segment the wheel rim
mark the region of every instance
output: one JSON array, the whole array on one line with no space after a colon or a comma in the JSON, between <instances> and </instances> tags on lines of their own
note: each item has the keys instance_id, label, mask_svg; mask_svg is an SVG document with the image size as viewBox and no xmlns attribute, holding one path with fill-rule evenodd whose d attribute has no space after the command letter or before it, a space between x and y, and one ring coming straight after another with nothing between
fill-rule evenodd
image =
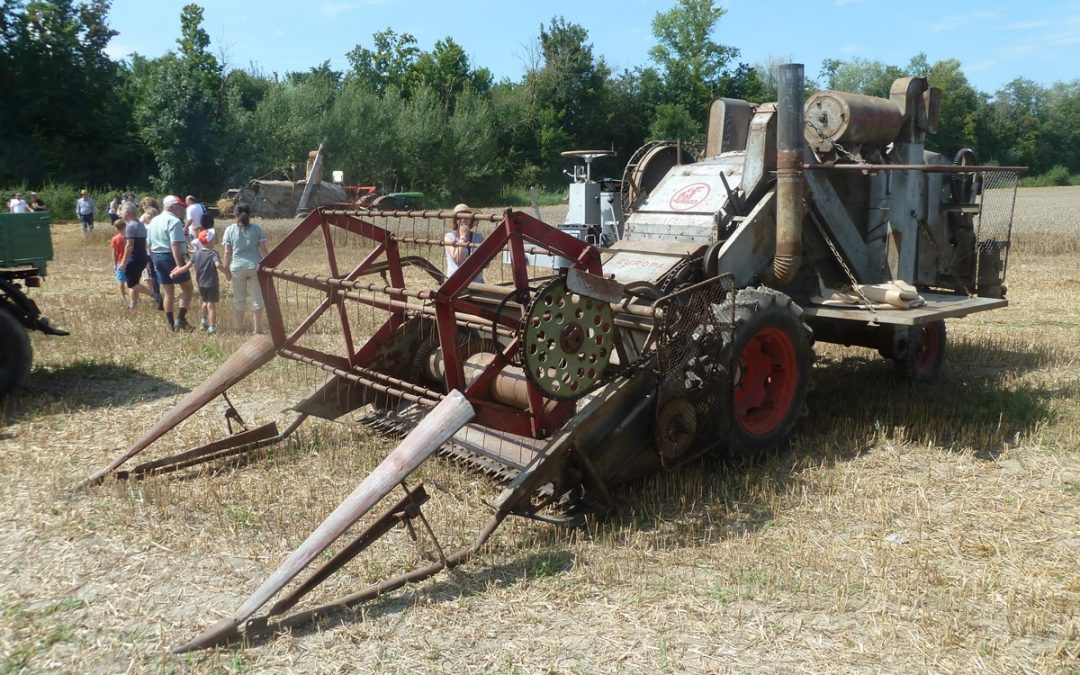
<instances>
[{"instance_id":1,"label":"wheel rim","mask_svg":"<svg viewBox=\"0 0 1080 675\"><path fill-rule=\"evenodd\" d=\"M794 398L799 375L795 346L787 334L778 328L770 327L757 332L747 343L740 356L739 374L734 393L734 404L737 420L742 429L751 434L765 435L779 427L787 417Z\"/></svg>"},{"instance_id":2,"label":"wheel rim","mask_svg":"<svg viewBox=\"0 0 1080 675\"><path fill-rule=\"evenodd\" d=\"M939 327L935 324L925 324L919 332L913 363L916 373L920 375L933 374L941 352L941 333Z\"/></svg>"}]
</instances>

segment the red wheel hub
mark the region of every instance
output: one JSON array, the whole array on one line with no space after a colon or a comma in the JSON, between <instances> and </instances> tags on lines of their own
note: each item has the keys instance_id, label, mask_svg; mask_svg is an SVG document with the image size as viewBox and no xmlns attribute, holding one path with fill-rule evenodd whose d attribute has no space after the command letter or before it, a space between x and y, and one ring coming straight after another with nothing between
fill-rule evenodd
<instances>
[{"instance_id":1,"label":"red wheel hub","mask_svg":"<svg viewBox=\"0 0 1080 675\"><path fill-rule=\"evenodd\" d=\"M776 429L786 418L794 399L799 375L795 346L786 332L774 327L769 327L758 332L747 342L740 356L740 371L734 394L734 406L737 422L747 433L764 436Z\"/></svg>"},{"instance_id":2,"label":"red wheel hub","mask_svg":"<svg viewBox=\"0 0 1080 675\"><path fill-rule=\"evenodd\" d=\"M915 347L916 351L913 359L915 371L921 375L933 375L942 349L942 335L938 325L934 323L929 323L924 325L918 335L917 343Z\"/></svg>"}]
</instances>

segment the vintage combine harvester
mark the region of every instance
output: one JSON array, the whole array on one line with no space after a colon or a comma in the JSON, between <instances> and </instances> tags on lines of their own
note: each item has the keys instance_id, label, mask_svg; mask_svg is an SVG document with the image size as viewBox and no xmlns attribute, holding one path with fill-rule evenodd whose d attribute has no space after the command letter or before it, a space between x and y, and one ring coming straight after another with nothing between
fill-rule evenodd
<instances>
[{"instance_id":1,"label":"vintage combine harvester","mask_svg":"<svg viewBox=\"0 0 1080 675\"><path fill-rule=\"evenodd\" d=\"M271 335L255 337L111 464L85 481L149 476L246 453L282 440L310 417L356 421L404 439L232 615L177 650L184 651L294 625L358 603L468 561L510 514L551 522L572 522L574 513L612 509L614 485L672 468L710 452L747 456L775 447L790 436L806 403L815 339L876 348L914 380L934 375L942 364L946 336L943 319L1003 306L1017 168L976 166L967 150L951 162L924 149L924 137L937 126L939 93L919 77L895 81L889 100L823 90L804 102L802 65L781 68L779 103L759 105L720 99L712 107L707 147L700 159L659 146L638 156L626 176L629 212L622 239L604 250L520 212L470 216L487 229L487 236L448 278L434 262L444 258L444 213L314 210L275 247L259 269ZM288 615L304 595L400 523L436 536L423 508L430 495L409 476L437 451L504 484L487 523L460 551L443 550L429 563L299 614ZM294 406L296 417L281 434L272 423L123 471L118 469L184 419L276 356L322 372L317 389ZM362 531L259 617L258 612L360 519ZM403 496L378 509L398 485ZM306 307L285 300L310 297Z\"/></svg>"}]
</instances>

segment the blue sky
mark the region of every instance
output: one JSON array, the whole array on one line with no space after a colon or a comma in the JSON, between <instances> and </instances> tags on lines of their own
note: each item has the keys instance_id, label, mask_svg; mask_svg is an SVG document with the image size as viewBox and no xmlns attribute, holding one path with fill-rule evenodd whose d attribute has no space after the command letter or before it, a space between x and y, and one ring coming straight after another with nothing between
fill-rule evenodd
<instances>
[{"instance_id":1,"label":"blue sky","mask_svg":"<svg viewBox=\"0 0 1080 675\"><path fill-rule=\"evenodd\" d=\"M806 63L808 77L817 77L822 59L860 57L903 66L916 53L924 51L931 61L957 57L975 88L991 93L1018 76L1046 85L1080 78L1080 0L960 2L913 0L729 0L719 3L729 11L719 22L713 36L717 42L739 48L743 62L760 63L780 59ZM649 63L647 51L654 43L649 24L655 13L669 9L675 1L620 0L616 2L547 1L543 2L505 2L410 0L261 0L204 0L205 25L214 49L233 68L254 64L267 73L305 70L329 59L334 68L345 69L345 55L355 44L371 45L371 34L388 27L415 35L421 49L430 49L436 40L450 35L467 50L475 65L486 66L499 78L519 79L535 55L539 26L560 15L587 28L594 48L616 71ZM175 47L182 0L114 0L109 24L120 33L109 47L117 59L133 52L155 57Z\"/></svg>"}]
</instances>

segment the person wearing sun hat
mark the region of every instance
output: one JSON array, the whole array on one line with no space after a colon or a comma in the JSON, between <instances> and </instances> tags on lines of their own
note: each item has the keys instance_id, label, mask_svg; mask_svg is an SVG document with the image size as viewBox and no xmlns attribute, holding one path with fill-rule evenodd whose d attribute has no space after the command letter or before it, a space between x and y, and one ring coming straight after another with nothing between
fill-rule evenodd
<instances>
[{"instance_id":1,"label":"person wearing sun hat","mask_svg":"<svg viewBox=\"0 0 1080 675\"><path fill-rule=\"evenodd\" d=\"M446 255L447 276L452 275L484 239L483 235L474 230L476 221L474 217L475 211L463 202L454 207L452 217L445 219L449 230L443 238ZM475 283L484 283L483 272L479 271L472 281ZM467 246L459 246L462 242Z\"/></svg>"}]
</instances>

